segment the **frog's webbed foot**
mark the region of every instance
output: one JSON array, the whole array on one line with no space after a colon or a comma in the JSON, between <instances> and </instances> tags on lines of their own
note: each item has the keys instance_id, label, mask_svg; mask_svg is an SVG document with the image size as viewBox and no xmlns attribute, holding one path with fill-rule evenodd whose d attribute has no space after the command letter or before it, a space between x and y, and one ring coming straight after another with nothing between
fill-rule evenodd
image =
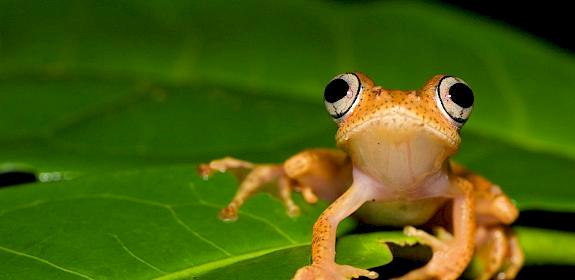
<instances>
[{"instance_id":1,"label":"frog's webbed foot","mask_svg":"<svg viewBox=\"0 0 575 280\"><path fill-rule=\"evenodd\" d=\"M450 233L445 231L442 227L435 230L437 232L441 231L441 234L436 237L430 234L425 231L418 229L412 226L406 226L404 229L404 234L410 237L414 237L419 239L425 244L431 247L434 251L445 250L447 249L446 241L449 241L452 237Z\"/></svg>"},{"instance_id":2,"label":"frog's webbed foot","mask_svg":"<svg viewBox=\"0 0 575 280\"><path fill-rule=\"evenodd\" d=\"M264 190L265 185L277 183L277 192L274 192L282 201L286 208L286 211L289 216L297 216L300 212L299 208L292 199L292 192L297 186L296 181L286 175L283 165L279 164L256 164L229 157L225 157L206 164L201 164L198 168L198 172L202 177L206 179L216 172L229 172L236 176L240 185L235 195L229 204L219 212L219 218L224 221L234 221L238 219L238 213L240 208L251 196L260 191ZM297 189L301 191L307 202L311 196L313 203L316 199L312 191L304 187Z\"/></svg>"},{"instance_id":3,"label":"frog's webbed foot","mask_svg":"<svg viewBox=\"0 0 575 280\"><path fill-rule=\"evenodd\" d=\"M424 244L430 246L433 252L433 258L427 265L421 268L395 279L400 280L434 279L444 279L443 275L444 273L443 268L448 267L443 265L449 260L449 254L447 254L450 250L450 243L453 238L453 236L442 228L434 228L434 231L437 236L432 235L423 230L417 229L411 226L404 227L404 234L411 237L416 237Z\"/></svg>"},{"instance_id":4,"label":"frog's webbed foot","mask_svg":"<svg viewBox=\"0 0 575 280\"><path fill-rule=\"evenodd\" d=\"M314 264L300 268L296 273L293 280L346 280L354 278L365 277L372 279L378 279L378 274L374 272L368 270L356 268L348 265L341 265L334 263L322 263L320 264Z\"/></svg>"}]
</instances>

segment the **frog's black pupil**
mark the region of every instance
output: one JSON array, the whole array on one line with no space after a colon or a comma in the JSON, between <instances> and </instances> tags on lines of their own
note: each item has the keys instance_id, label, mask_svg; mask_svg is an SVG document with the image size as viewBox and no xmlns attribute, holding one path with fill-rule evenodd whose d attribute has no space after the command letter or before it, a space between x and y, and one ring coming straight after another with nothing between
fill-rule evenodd
<instances>
[{"instance_id":1,"label":"frog's black pupil","mask_svg":"<svg viewBox=\"0 0 575 280\"><path fill-rule=\"evenodd\" d=\"M474 98L472 90L466 85L462 83L456 83L449 88L449 95L451 100L458 105L463 108L468 108L472 106L474 101Z\"/></svg>"},{"instance_id":2,"label":"frog's black pupil","mask_svg":"<svg viewBox=\"0 0 575 280\"><path fill-rule=\"evenodd\" d=\"M324 98L326 102L332 103L336 102L346 96L349 89L349 85L345 80L341 79L334 79L327 85L324 91Z\"/></svg>"}]
</instances>

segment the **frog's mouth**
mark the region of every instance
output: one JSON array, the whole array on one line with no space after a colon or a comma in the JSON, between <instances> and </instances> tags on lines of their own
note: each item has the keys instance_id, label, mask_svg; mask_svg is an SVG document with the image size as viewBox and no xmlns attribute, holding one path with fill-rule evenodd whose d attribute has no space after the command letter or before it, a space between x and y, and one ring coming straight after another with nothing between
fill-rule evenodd
<instances>
[{"instance_id":1,"label":"frog's mouth","mask_svg":"<svg viewBox=\"0 0 575 280\"><path fill-rule=\"evenodd\" d=\"M426 121L411 111L398 106L386 110L377 112L373 114L368 118L358 124L343 130L339 129L336 136L336 141L339 146L346 146L346 143L352 139L357 135L364 133L368 133L375 128L380 128L388 131L385 136L385 139L396 139L400 142L404 138L415 133L426 133L436 137L438 141L442 141L449 147L456 149L461 141L457 129L443 129L434 122Z\"/></svg>"},{"instance_id":2,"label":"frog's mouth","mask_svg":"<svg viewBox=\"0 0 575 280\"><path fill-rule=\"evenodd\" d=\"M338 141L340 147L348 151L355 166L361 169L375 179L387 185L404 187L415 186L431 174L435 173L442 168L443 164L448 157L455 152L459 143L459 136L455 130L455 137L447 132L436 128L410 112L387 111L387 110L371 117L360 124L350 129L347 134L339 135L344 141Z\"/></svg>"}]
</instances>

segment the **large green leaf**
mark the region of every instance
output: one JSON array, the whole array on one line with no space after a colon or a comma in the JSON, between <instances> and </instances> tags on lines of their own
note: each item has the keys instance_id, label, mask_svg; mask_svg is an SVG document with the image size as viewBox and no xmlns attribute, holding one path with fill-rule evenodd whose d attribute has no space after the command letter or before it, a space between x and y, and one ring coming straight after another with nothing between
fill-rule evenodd
<instances>
[{"instance_id":1,"label":"large green leaf","mask_svg":"<svg viewBox=\"0 0 575 280\"><path fill-rule=\"evenodd\" d=\"M575 87L575 60L573 56L506 28L433 4L406 2L348 4L301 0L282 3L254 0L231 3L224 1L50 1L0 1L0 128L0 171L34 170L42 181L65 181L1 189L0 198L0 278L135 278L201 276L211 280L237 274L240 278L270 277L287 278L309 259L310 227L323 207L302 205L303 215L295 220L286 217L280 203L263 194L248 202L238 223L225 224L216 219L217 210L231 197L237 184L228 176L216 176L213 181L203 181L194 175L193 164L229 154L255 161L280 161L304 147L333 146L334 125L322 108L321 94L324 83L338 72L361 70L388 88L416 88L435 73L450 73L462 77L473 87L478 99L472 119L464 129L462 149L457 159L501 185L523 210L534 209L575 212L575 189L569 178L575 170L575 138L570 111L575 101L570 95ZM574 264L573 258L565 257L575 246L572 234L521 228L519 232L530 263ZM344 238L338 255L343 261L365 267L381 266L390 260L386 249L354 252L349 248L378 243L371 235ZM350 221L342 226L342 234L354 226ZM560 239L562 251L552 250Z\"/></svg>"},{"instance_id":2,"label":"large green leaf","mask_svg":"<svg viewBox=\"0 0 575 280\"><path fill-rule=\"evenodd\" d=\"M17 187L3 190L0 199L0 259L3 269L2 274L9 278L26 279L48 278L53 279L81 278L94 279L146 279L158 277L162 279L228 279L229 275L239 275L243 278L266 278L274 276L280 279L288 279L297 268L306 264L310 257L311 226L321 211L323 205L313 207L296 200L302 207L302 215L297 218L289 218L279 200L265 195L257 196L241 210L240 219L234 223L224 223L216 219L218 210L224 206L234 191L234 178L220 175L206 182L195 175L193 166L178 166L88 175L74 180L28 187ZM376 233L344 236L338 243L338 258L340 262L368 268L383 265L391 261L391 254L383 242L414 244L415 240L403 237L399 232ZM575 236L563 233L521 228L519 233L530 263L546 263L575 264L573 256ZM339 227L340 233L346 233L354 224L348 219ZM563 250L552 250L559 247Z\"/></svg>"},{"instance_id":3,"label":"large green leaf","mask_svg":"<svg viewBox=\"0 0 575 280\"><path fill-rule=\"evenodd\" d=\"M478 103L469 129L531 148L575 156L575 133L569 129L556 129L571 126L568 113L573 101L569 93L575 86L575 65L572 56L502 27L431 5L420 3L376 3L356 5L338 4L320 1L291 1L287 3L270 3L262 1L244 1L232 4L225 1L172 1L168 4L136 1L29 2L15 1L2 1L0 15L2 43L0 72L3 77L83 77L103 79L107 81L132 80L144 82L197 83L209 82L263 92L285 94L316 101L326 80L341 71L360 70L372 76L376 82L391 88L416 88L434 74L448 72L462 77L470 83L478 94Z\"/></svg>"},{"instance_id":4,"label":"large green leaf","mask_svg":"<svg viewBox=\"0 0 575 280\"><path fill-rule=\"evenodd\" d=\"M232 176L216 176L213 180L205 181L195 176L193 166L184 165L166 168L144 169L87 176L70 181L3 190L0 200L0 258L4 274L17 279L38 278L113 278L118 279L164 277L168 279L201 275L225 267L229 269L245 269L245 265L234 264L265 256L267 265L272 257L281 257L284 267L281 271L270 270L262 273L280 273L286 278L309 259L312 224L321 211L323 205L312 207L301 203L303 215L298 218L288 218L280 201L267 196L259 196L242 209L240 220L232 224L217 220L217 213L225 204L234 191ZM371 259L377 266L391 261L391 255L385 246L376 246L370 251L345 250L341 257L348 262L362 264ZM380 236L351 236L347 244L344 237L342 246L366 243L373 245ZM350 220L340 227L340 232L348 231L353 224Z\"/></svg>"}]
</instances>

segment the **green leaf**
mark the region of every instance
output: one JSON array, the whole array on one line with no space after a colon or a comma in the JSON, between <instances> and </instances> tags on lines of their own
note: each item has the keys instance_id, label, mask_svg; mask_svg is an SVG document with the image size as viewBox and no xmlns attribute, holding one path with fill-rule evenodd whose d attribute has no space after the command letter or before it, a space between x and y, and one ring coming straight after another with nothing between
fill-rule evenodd
<instances>
[{"instance_id":1,"label":"green leaf","mask_svg":"<svg viewBox=\"0 0 575 280\"><path fill-rule=\"evenodd\" d=\"M379 83L390 88L416 88L435 73L449 72L465 78L479 95L473 122L469 123L469 129L526 147L575 156L575 133L567 129L555 129L570 126L569 110L572 103L569 92L575 85L575 65L572 56L503 27L431 4L417 3L375 3L356 5L344 5L321 1L291 1L287 3L267 3L263 1L252 0L234 4L223 1L173 1L169 4L134 1L113 2L103 1L84 1L80 3L34 3L27 7L19 1L4 1L1 5L2 47L0 71L3 77L80 77L163 83L214 83L295 96L308 100L317 100L325 81L338 72L358 69L370 75Z\"/></svg>"},{"instance_id":2,"label":"green leaf","mask_svg":"<svg viewBox=\"0 0 575 280\"><path fill-rule=\"evenodd\" d=\"M277 278L278 279L287 279L291 278L297 269L308 264L311 257L311 250L309 243L304 245L280 249L264 255L247 259L243 261L208 271L202 274L197 275L199 269L193 268L160 278L161 279L185 279L191 276L199 275L196 279L227 279L231 275L249 275L254 278L261 279ZM397 236L397 232L379 232L369 234L358 234L346 235L338 240L336 251L338 252L336 262L363 268L379 267L392 261L392 253L384 242Z\"/></svg>"},{"instance_id":3,"label":"green leaf","mask_svg":"<svg viewBox=\"0 0 575 280\"><path fill-rule=\"evenodd\" d=\"M204 279L213 279L210 275L222 275L236 271L255 273L253 266L246 266L245 262L263 265L278 263L284 266L281 271L286 279L299 267L304 265L309 259L312 225L324 206L308 206L299 199L303 215L294 219L287 216L280 200L264 195L256 197L241 210L239 221L232 223L220 222L216 217L234 191L234 179L229 176L217 176L209 181L200 180L191 166L137 170L83 177L72 181L3 190L0 200L0 259L6 267L2 273L21 279L51 275L55 278L80 276L86 278L144 278L161 277L168 279L206 275ZM340 239L341 260L365 267L383 265L391 260L391 253L381 241L387 234L353 235ZM352 227L352 221L346 221L338 229L343 233ZM357 246L371 247L371 250L346 250ZM275 270L264 270L263 273L279 273ZM32 266L36 269L22 269Z\"/></svg>"},{"instance_id":4,"label":"green leaf","mask_svg":"<svg viewBox=\"0 0 575 280\"><path fill-rule=\"evenodd\" d=\"M0 128L0 173L16 170L37 172L41 183L0 189L0 278L35 279L95 278L112 279L196 276L205 279L228 279L230 274L243 278L289 278L296 268L308 263L311 226L325 205L310 206L297 199L303 213L298 219L289 219L278 200L262 194L247 202L237 223L225 224L216 219L217 210L228 202L238 184L229 176L218 176L207 182L194 175L194 164L229 154L257 162L279 162L302 148L333 145L334 125L322 108L321 93L325 82L339 72L361 70L386 88L417 88L436 73L450 73L464 78L474 89L478 100L472 118L463 131L463 142L458 160L502 186L523 211L531 209L575 212L575 189L570 178L575 168L575 131L571 128L575 64L573 56L508 28L434 4L418 2L375 2L356 4L298 0L286 2L250 0L233 3L226 1L50 1L0 1ZM524 228L518 229L529 263L572 264L573 234ZM397 233L380 233L340 238L338 260L365 268L382 265L390 261L389 251L379 239L401 243L409 241ZM354 227L352 220L341 225L341 237Z\"/></svg>"},{"instance_id":5,"label":"green leaf","mask_svg":"<svg viewBox=\"0 0 575 280\"><path fill-rule=\"evenodd\" d=\"M233 193L233 179L229 176L216 176L213 180L204 181L195 176L193 166L181 166L86 176L72 181L3 190L0 199L2 210L0 218L0 251L5 274L18 278L37 278L49 272L57 277L73 276L67 270L93 278L148 278L161 276L201 264L205 266L214 262L234 262L280 249L309 244L309 227L322 208L305 206L302 210L305 215L296 220L288 218L279 202L268 197L260 196L242 210L241 219L236 223L224 223L217 219L217 212ZM29 265L37 265L38 269L22 270Z\"/></svg>"},{"instance_id":6,"label":"green leaf","mask_svg":"<svg viewBox=\"0 0 575 280\"><path fill-rule=\"evenodd\" d=\"M35 104L31 109L46 115L31 114L26 110L17 113L3 115L1 122L5 123L8 130L16 130L16 135L0 136L3 162L26 163L42 171L59 171L66 170L79 171L108 170L112 168L161 165L185 162L197 162L230 153L239 155L258 154L260 160L279 160L309 144L329 145L334 131L332 121L325 117L323 105L260 94L256 91L226 88L221 86L188 86L184 87L150 86L143 87L129 82L117 83L112 86L101 86L106 81L62 80L55 79L47 81L6 82L0 84L0 91L9 93L2 102L9 108L17 108L28 102ZM291 150L278 155L277 150L287 146L294 146ZM18 125L9 120L15 118L24 120ZM32 97L36 92L44 92L43 96ZM98 94L110 90L115 94ZM307 138L317 136L318 140L314 141ZM272 156L262 156L268 150ZM22 135L24 130L28 131L29 136ZM278 133L278 128L282 128L283 133ZM301 135L307 135L304 141ZM248 108L252 113L245 113Z\"/></svg>"},{"instance_id":7,"label":"green leaf","mask_svg":"<svg viewBox=\"0 0 575 280\"><path fill-rule=\"evenodd\" d=\"M539 264L575 265L575 237L572 233L550 230L522 227L516 228L522 247L525 252L527 264Z\"/></svg>"},{"instance_id":8,"label":"green leaf","mask_svg":"<svg viewBox=\"0 0 575 280\"><path fill-rule=\"evenodd\" d=\"M382 266L392 261L392 254L386 243L394 243L403 246L414 245L418 243L418 240L414 238L405 236L402 232L386 231L388 232L378 232L358 234L345 236L339 240L337 246L337 262L363 268L370 268ZM349 252L355 252L352 254Z\"/></svg>"}]
</instances>

